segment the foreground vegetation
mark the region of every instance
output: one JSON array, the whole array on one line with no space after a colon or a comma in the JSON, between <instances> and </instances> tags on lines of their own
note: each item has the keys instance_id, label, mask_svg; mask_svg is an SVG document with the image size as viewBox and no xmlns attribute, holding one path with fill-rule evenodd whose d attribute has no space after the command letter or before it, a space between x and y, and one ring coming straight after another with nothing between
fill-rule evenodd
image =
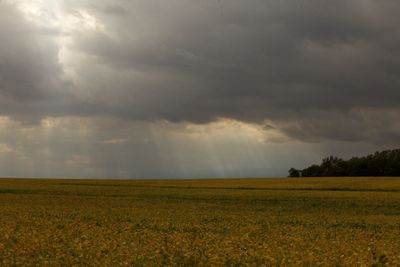
<instances>
[{"instance_id":1,"label":"foreground vegetation","mask_svg":"<svg viewBox=\"0 0 400 267\"><path fill-rule=\"evenodd\" d=\"M157 266L161 265L180 266L240 265L261 266L400 266L400 178L351 178L293 179L267 179L159 181L25 180L0 179L0 266Z\"/></svg>"}]
</instances>

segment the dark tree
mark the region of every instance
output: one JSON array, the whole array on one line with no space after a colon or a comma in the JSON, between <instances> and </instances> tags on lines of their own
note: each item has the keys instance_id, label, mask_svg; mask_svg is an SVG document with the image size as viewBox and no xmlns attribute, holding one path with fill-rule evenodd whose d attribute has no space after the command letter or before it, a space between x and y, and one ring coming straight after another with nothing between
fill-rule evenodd
<instances>
[{"instance_id":1,"label":"dark tree","mask_svg":"<svg viewBox=\"0 0 400 267\"><path fill-rule=\"evenodd\" d=\"M302 171L302 177L318 177L322 176L323 173L323 169L319 166L314 164L307 168L303 170Z\"/></svg>"},{"instance_id":2,"label":"dark tree","mask_svg":"<svg viewBox=\"0 0 400 267\"><path fill-rule=\"evenodd\" d=\"M300 177L300 171L294 168L291 168L289 171L289 177Z\"/></svg>"},{"instance_id":3,"label":"dark tree","mask_svg":"<svg viewBox=\"0 0 400 267\"><path fill-rule=\"evenodd\" d=\"M319 165L314 164L302 170L297 170L292 167L289 171L289 176L292 177L330 177L339 176L400 176L400 148L395 150L388 150L380 152L376 152L370 155L358 158L359 157L354 157L346 161L340 158L331 156L323 159L321 164Z\"/></svg>"}]
</instances>

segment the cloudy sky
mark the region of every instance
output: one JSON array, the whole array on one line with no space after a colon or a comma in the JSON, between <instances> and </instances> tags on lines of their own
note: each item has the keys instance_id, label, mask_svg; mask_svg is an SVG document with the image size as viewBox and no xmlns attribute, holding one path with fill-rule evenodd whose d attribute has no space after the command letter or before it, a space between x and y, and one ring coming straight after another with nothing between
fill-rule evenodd
<instances>
[{"instance_id":1,"label":"cloudy sky","mask_svg":"<svg viewBox=\"0 0 400 267\"><path fill-rule=\"evenodd\" d=\"M400 146L400 1L393 0L169 0L0 0L0 176L15 177L182 178L219 177L261 177L286 176L290 167L301 168L331 154L344 158Z\"/></svg>"}]
</instances>

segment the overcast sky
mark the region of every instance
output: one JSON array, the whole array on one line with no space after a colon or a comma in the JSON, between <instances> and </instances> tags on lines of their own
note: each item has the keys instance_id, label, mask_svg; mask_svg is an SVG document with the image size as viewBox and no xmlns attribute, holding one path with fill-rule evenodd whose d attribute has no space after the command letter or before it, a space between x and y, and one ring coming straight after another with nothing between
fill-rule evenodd
<instances>
[{"instance_id":1,"label":"overcast sky","mask_svg":"<svg viewBox=\"0 0 400 267\"><path fill-rule=\"evenodd\" d=\"M389 148L398 148L400 140L400 2L396 0L172 0L0 0L0 176L37 177L153 178L248 177L286 176L290 167L301 168L331 154L347 158Z\"/></svg>"}]
</instances>

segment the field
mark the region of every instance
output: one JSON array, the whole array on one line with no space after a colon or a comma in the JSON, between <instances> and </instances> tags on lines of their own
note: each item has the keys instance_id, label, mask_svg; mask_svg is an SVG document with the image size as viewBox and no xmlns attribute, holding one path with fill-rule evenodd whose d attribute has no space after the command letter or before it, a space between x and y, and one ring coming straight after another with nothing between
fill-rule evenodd
<instances>
[{"instance_id":1,"label":"field","mask_svg":"<svg viewBox=\"0 0 400 267\"><path fill-rule=\"evenodd\" d=\"M259 179L135 181L91 180L34 180L0 179L0 266L225 266L400 266L400 178L306 178L300 179Z\"/></svg>"}]
</instances>

